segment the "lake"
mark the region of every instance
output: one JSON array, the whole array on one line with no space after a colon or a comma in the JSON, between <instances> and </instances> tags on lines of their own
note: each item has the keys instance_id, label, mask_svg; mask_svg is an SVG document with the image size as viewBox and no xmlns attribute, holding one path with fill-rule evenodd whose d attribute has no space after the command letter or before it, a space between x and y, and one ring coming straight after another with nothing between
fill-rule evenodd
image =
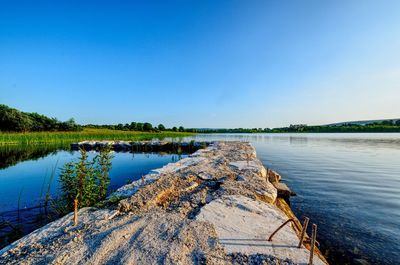
<instances>
[{"instance_id":1,"label":"lake","mask_svg":"<svg viewBox=\"0 0 400 265\"><path fill-rule=\"evenodd\" d=\"M78 151L70 151L68 146L31 146L27 147L19 146L14 146L0 147L0 218L0 238L10 231L10 227L1 225L1 221L8 221L14 226L18 223L22 224L24 234L28 233L39 227L44 222L38 222L38 216L41 210L39 207L41 198L43 200L48 189L52 198L55 198L59 192L59 183L58 178L62 167L65 163L77 160L80 155ZM114 151L112 161L112 168L110 172L110 191L114 190L131 181L136 180L148 173L153 169L161 167L169 163L177 161L187 155L144 153L115 153ZM88 152L89 161L94 157L95 152Z\"/></svg>"},{"instance_id":2,"label":"lake","mask_svg":"<svg viewBox=\"0 0 400 265\"><path fill-rule=\"evenodd\" d=\"M300 220L307 216L318 225L318 237L322 250L328 257L332 264L397 264L400 259L400 243L398 239L400 232L400 133L391 134L222 134L198 135L183 140L232 140L249 141L255 146L258 156L264 165L277 171L283 176L283 181L296 192L297 196L291 198L291 207ZM0 197L1 207L12 209L17 201L22 188L21 206L25 205L24 196L40 193L44 177L56 163L60 166L71 158L75 158L77 154L64 148L35 153L35 161L22 154L14 155L15 159L10 159L12 166L6 167L1 162L0 179L1 183L0 192L7 195ZM113 160L112 183L114 187L121 185L127 180L138 178L150 170L180 158L175 155L160 156L155 154L149 155L142 154L118 153ZM34 202L35 195L30 195L28 202ZM52 188L56 189L56 184Z\"/></svg>"}]
</instances>

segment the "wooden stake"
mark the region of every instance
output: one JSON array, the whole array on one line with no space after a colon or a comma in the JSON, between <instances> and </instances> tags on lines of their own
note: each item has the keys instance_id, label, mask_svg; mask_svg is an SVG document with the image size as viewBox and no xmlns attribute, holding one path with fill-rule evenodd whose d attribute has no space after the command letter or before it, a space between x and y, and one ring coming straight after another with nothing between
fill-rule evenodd
<instances>
[{"instance_id":1,"label":"wooden stake","mask_svg":"<svg viewBox=\"0 0 400 265\"><path fill-rule=\"evenodd\" d=\"M74 226L78 225L77 224L77 219L78 203L78 199L75 199L74 202Z\"/></svg>"},{"instance_id":2,"label":"wooden stake","mask_svg":"<svg viewBox=\"0 0 400 265\"><path fill-rule=\"evenodd\" d=\"M298 248L301 248L304 238L304 236L305 236L309 221L309 218L307 217L305 217L303 225L301 232L300 239L298 246Z\"/></svg>"},{"instance_id":3,"label":"wooden stake","mask_svg":"<svg viewBox=\"0 0 400 265\"><path fill-rule=\"evenodd\" d=\"M313 258L315 245L316 239L317 230L317 226L318 225L314 224L313 223L312 230L311 247L310 252L309 265L313 265Z\"/></svg>"}]
</instances>

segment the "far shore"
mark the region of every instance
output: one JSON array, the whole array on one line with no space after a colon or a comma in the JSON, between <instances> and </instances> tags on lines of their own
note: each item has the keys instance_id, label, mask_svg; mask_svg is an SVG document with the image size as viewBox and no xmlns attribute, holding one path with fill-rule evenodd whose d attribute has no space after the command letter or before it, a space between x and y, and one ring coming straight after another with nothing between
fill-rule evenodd
<instances>
[{"instance_id":1,"label":"far shore","mask_svg":"<svg viewBox=\"0 0 400 265\"><path fill-rule=\"evenodd\" d=\"M12 132L0 132L0 145L31 144L41 144L70 143L85 140L117 140L136 141L156 139L161 139L171 137L184 137L193 135L196 133L167 131L157 132L133 131L129 131L105 129L100 129L86 128L81 131L70 131L66 132L62 131L52 132L26 132L22 133Z\"/></svg>"}]
</instances>

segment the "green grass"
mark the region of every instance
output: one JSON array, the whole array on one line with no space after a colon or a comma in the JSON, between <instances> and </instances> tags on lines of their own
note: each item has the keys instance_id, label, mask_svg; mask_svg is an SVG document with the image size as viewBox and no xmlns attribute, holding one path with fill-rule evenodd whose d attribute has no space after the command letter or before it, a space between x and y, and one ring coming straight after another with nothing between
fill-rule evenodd
<instances>
[{"instance_id":1,"label":"green grass","mask_svg":"<svg viewBox=\"0 0 400 265\"><path fill-rule=\"evenodd\" d=\"M131 141L150 140L155 138L160 139L171 137L182 137L194 135L193 133L173 132L168 131L160 132L125 131L102 129L92 129L86 128L82 131L76 132L39 132L17 133L0 133L0 145L19 144L30 144L53 143L69 143L86 140L122 140Z\"/></svg>"}]
</instances>

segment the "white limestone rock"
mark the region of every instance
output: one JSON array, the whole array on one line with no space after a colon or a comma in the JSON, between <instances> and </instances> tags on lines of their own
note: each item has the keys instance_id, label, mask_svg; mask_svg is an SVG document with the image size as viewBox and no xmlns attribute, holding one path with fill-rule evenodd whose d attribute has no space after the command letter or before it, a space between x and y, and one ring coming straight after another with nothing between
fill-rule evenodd
<instances>
[{"instance_id":1,"label":"white limestone rock","mask_svg":"<svg viewBox=\"0 0 400 265\"><path fill-rule=\"evenodd\" d=\"M271 233L284 222L288 219L276 206L258 201L238 195L224 197L213 201L202 208L195 220L209 222L215 227L219 240L227 253L261 254L269 254L281 259L288 258L299 264L308 264L309 252L306 248L296 248L299 240L295 232L291 226L287 225L276 234L271 242L267 240ZM322 265L326 264L315 255L313 264Z\"/></svg>"}]
</instances>

